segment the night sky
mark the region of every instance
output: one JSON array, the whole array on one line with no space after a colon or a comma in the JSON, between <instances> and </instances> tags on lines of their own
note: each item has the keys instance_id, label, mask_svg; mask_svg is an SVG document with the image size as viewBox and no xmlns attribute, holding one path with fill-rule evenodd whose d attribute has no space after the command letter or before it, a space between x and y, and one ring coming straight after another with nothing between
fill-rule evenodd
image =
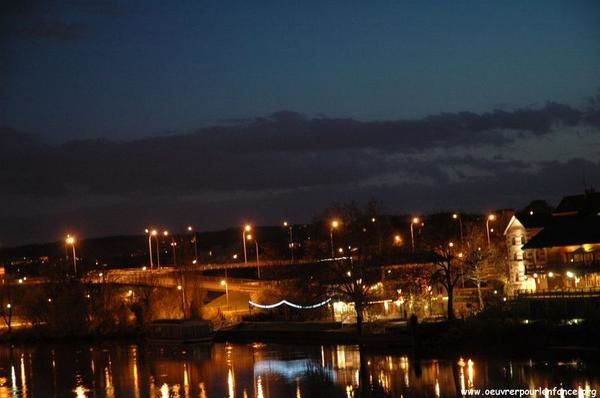
<instances>
[{"instance_id":1,"label":"night sky","mask_svg":"<svg viewBox=\"0 0 600 398\"><path fill-rule=\"evenodd\" d=\"M247 220L259 224L308 221L333 202L381 200L389 213L420 213L441 210L484 211L500 207L520 207L539 197L554 204L563 195L581 193L586 185L600 189L600 1L421 1L417 2L291 1L64 1L7 1L2 2L0 21L0 246L60 239L68 232L87 237L141 232L147 225L162 225L176 231L191 223L201 231L237 225Z\"/></svg>"}]
</instances>

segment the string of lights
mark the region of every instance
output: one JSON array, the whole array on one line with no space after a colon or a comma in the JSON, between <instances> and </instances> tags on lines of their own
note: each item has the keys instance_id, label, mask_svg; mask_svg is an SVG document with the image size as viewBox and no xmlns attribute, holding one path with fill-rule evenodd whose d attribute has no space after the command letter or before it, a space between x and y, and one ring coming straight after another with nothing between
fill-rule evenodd
<instances>
[{"instance_id":1,"label":"string of lights","mask_svg":"<svg viewBox=\"0 0 600 398\"><path fill-rule=\"evenodd\" d=\"M249 304L255 307L263 309L272 309L280 306L284 304L297 309L312 309L320 307L327 304L332 300L329 298L322 302L316 304L304 306L293 303L286 300L282 300L279 302L274 304L266 305L255 303L249 299Z\"/></svg>"}]
</instances>

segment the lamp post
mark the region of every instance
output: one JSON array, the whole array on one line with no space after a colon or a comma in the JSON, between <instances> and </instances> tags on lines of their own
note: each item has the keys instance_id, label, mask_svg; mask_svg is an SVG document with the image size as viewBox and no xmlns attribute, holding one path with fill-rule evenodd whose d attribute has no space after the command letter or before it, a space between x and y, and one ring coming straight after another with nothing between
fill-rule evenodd
<instances>
[{"instance_id":1,"label":"lamp post","mask_svg":"<svg viewBox=\"0 0 600 398\"><path fill-rule=\"evenodd\" d=\"M229 299L228 288L227 275L227 271L225 270L226 273L225 278L224 280L221 280L220 284L225 287L226 297L226 298L227 307L229 307Z\"/></svg>"},{"instance_id":2,"label":"lamp post","mask_svg":"<svg viewBox=\"0 0 600 398\"><path fill-rule=\"evenodd\" d=\"M157 269L160 269L160 250L159 243L158 232L156 237L157 255ZM169 233L166 229L164 232L163 230L163 236L165 236L165 237L169 235Z\"/></svg>"},{"instance_id":3,"label":"lamp post","mask_svg":"<svg viewBox=\"0 0 600 398\"><path fill-rule=\"evenodd\" d=\"M331 221L330 235L331 251L331 256L333 260L335 258L335 254L333 240L333 231L339 227L339 221L334 219L334 220Z\"/></svg>"},{"instance_id":4,"label":"lamp post","mask_svg":"<svg viewBox=\"0 0 600 398\"><path fill-rule=\"evenodd\" d=\"M150 269L154 268L153 267L153 262L152 249L151 240L152 236L156 236L158 231L154 230L145 229L145 232L148 236L149 259Z\"/></svg>"},{"instance_id":5,"label":"lamp post","mask_svg":"<svg viewBox=\"0 0 600 398\"><path fill-rule=\"evenodd\" d=\"M65 241L67 245L71 245L72 249L73 256L73 260L74 272L75 276L77 276L77 267L76 260L77 262L75 245L76 241L75 237L71 236L72 235L67 235Z\"/></svg>"},{"instance_id":6,"label":"lamp post","mask_svg":"<svg viewBox=\"0 0 600 398\"><path fill-rule=\"evenodd\" d=\"M174 238L175 237L172 237L171 246L172 246L173 256L173 264L175 268L177 267L176 256L176 249L177 243Z\"/></svg>"},{"instance_id":7,"label":"lamp post","mask_svg":"<svg viewBox=\"0 0 600 398\"><path fill-rule=\"evenodd\" d=\"M159 248L158 243L158 231L154 229L150 232L151 237L152 236L155 237L157 248L157 267L161 266L160 265L159 260L159 256L158 252ZM150 253L152 252L151 247L151 238L149 235L149 245ZM151 270L152 268L152 263L151 265Z\"/></svg>"},{"instance_id":8,"label":"lamp post","mask_svg":"<svg viewBox=\"0 0 600 398\"><path fill-rule=\"evenodd\" d=\"M197 237L196 232L191 225L187 227L188 232L192 233L192 241L194 244L194 259L193 264L196 264L198 260L197 241Z\"/></svg>"},{"instance_id":9,"label":"lamp post","mask_svg":"<svg viewBox=\"0 0 600 398\"><path fill-rule=\"evenodd\" d=\"M245 235L252 230L252 226L250 224L246 224L243 229L242 232L242 238L244 254L244 263L247 264L247 259L246 240Z\"/></svg>"},{"instance_id":10,"label":"lamp post","mask_svg":"<svg viewBox=\"0 0 600 398\"><path fill-rule=\"evenodd\" d=\"M451 215L454 220L458 220L459 224L460 237L461 243L461 247L462 245L464 240L463 237L463 233L462 218L460 214L459 213L455 213Z\"/></svg>"},{"instance_id":11,"label":"lamp post","mask_svg":"<svg viewBox=\"0 0 600 398\"><path fill-rule=\"evenodd\" d=\"M487 237L488 249L491 245L490 234L489 223L490 221L494 221L496 218L497 217L493 214L489 214L486 218L486 229Z\"/></svg>"},{"instance_id":12,"label":"lamp post","mask_svg":"<svg viewBox=\"0 0 600 398\"><path fill-rule=\"evenodd\" d=\"M254 238L255 247L256 255L257 269L258 279L261 279L260 267L259 256L259 248L257 239ZM245 238L249 241L253 240L253 236L251 234L247 234Z\"/></svg>"},{"instance_id":13,"label":"lamp post","mask_svg":"<svg viewBox=\"0 0 600 398\"><path fill-rule=\"evenodd\" d=\"M287 221L284 221L283 224L284 227L288 228L289 234L289 240L290 256L292 264L294 261L294 249L293 234L292 225L289 225Z\"/></svg>"},{"instance_id":14,"label":"lamp post","mask_svg":"<svg viewBox=\"0 0 600 398\"><path fill-rule=\"evenodd\" d=\"M415 245L414 234L413 225L416 224L420 223L420 219L417 217L413 217L410 224L411 240L412 250L413 254L415 250Z\"/></svg>"}]
</instances>

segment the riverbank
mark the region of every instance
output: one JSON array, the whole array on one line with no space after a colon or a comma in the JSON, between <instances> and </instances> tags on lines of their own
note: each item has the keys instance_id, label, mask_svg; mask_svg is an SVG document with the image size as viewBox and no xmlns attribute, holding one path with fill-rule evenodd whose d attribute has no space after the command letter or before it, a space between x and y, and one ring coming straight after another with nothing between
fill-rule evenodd
<instances>
[{"instance_id":1,"label":"riverbank","mask_svg":"<svg viewBox=\"0 0 600 398\"><path fill-rule=\"evenodd\" d=\"M600 340L598 336L600 320L576 320L568 322L534 321L527 321L491 316L452 321L419 323L416 327L409 328L405 322L381 322L366 324L363 336L357 333L355 325L344 325L334 322L243 322L215 331L215 342L248 343L257 341L292 344L359 344L373 350L399 350L426 356L460 352L475 354L482 353L517 353L547 350L600 354ZM2 336L2 341L8 343L35 343L69 341L81 341L92 342L104 340L142 341L146 337L141 329L124 330L120 332L100 335L54 336L46 335L39 329L18 329L10 336Z\"/></svg>"},{"instance_id":2,"label":"riverbank","mask_svg":"<svg viewBox=\"0 0 600 398\"><path fill-rule=\"evenodd\" d=\"M358 335L355 325L343 325L339 322L242 322L231 327L220 330L215 337L217 341L244 342L250 342L258 340L263 340L272 342L287 343L354 344L383 345L396 348L409 349L414 346L414 340L406 326L392 329L386 329L386 323L370 324L363 335Z\"/></svg>"}]
</instances>

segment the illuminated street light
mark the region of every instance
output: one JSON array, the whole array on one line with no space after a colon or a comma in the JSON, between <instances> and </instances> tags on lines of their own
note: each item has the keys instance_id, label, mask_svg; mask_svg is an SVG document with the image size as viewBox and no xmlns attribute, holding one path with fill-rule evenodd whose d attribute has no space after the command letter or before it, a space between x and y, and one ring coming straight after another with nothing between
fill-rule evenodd
<instances>
[{"instance_id":1,"label":"illuminated street light","mask_svg":"<svg viewBox=\"0 0 600 398\"><path fill-rule=\"evenodd\" d=\"M289 243L290 253L290 257L292 264L294 261L294 247L293 236L292 225L289 225L287 221L285 221L284 220L283 225L285 228L288 228L289 234Z\"/></svg>"},{"instance_id":2,"label":"illuminated street light","mask_svg":"<svg viewBox=\"0 0 600 398\"><path fill-rule=\"evenodd\" d=\"M259 256L259 248L257 239L254 239L256 255L257 269L258 279L261 279L260 267ZM253 236L251 234L247 234L245 238L249 241L253 240Z\"/></svg>"},{"instance_id":3,"label":"illuminated street light","mask_svg":"<svg viewBox=\"0 0 600 398\"><path fill-rule=\"evenodd\" d=\"M152 235L156 237L156 247L157 265L157 269L160 269L160 247L159 242L158 231L154 230L152 230ZM169 234L170 233L166 230L164 231L163 232L163 236L168 236Z\"/></svg>"},{"instance_id":4,"label":"illuminated street light","mask_svg":"<svg viewBox=\"0 0 600 398\"><path fill-rule=\"evenodd\" d=\"M462 216L458 213L453 213L452 216L453 219L458 221L459 223L460 236L461 244L462 245L464 241L463 236L463 235Z\"/></svg>"},{"instance_id":5,"label":"illuminated street light","mask_svg":"<svg viewBox=\"0 0 600 398\"><path fill-rule=\"evenodd\" d=\"M194 259L191 263L196 264L198 260L197 240L197 236L196 232L190 224L187 228L187 231L191 233L192 233L192 241L194 244Z\"/></svg>"},{"instance_id":6,"label":"illuminated street light","mask_svg":"<svg viewBox=\"0 0 600 398\"><path fill-rule=\"evenodd\" d=\"M412 218L410 226L411 238L412 250L414 254L415 249L415 245L414 236L413 226L414 224L418 224L420 223L420 219L417 217L413 217L413 220Z\"/></svg>"},{"instance_id":7,"label":"illuminated street light","mask_svg":"<svg viewBox=\"0 0 600 398\"><path fill-rule=\"evenodd\" d=\"M150 231L147 227L145 230L146 235L147 234L148 234L148 238L149 256L149 260L151 270L153 267L153 260L152 249L151 240L152 236L156 237L157 233L157 231L153 229L151 230Z\"/></svg>"},{"instance_id":8,"label":"illuminated street light","mask_svg":"<svg viewBox=\"0 0 600 398\"><path fill-rule=\"evenodd\" d=\"M492 246L491 245L490 236L489 222L491 221L494 221L496 218L497 217L493 214L489 214L486 219L486 231L487 235L488 247Z\"/></svg>"},{"instance_id":9,"label":"illuminated street light","mask_svg":"<svg viewBox=\"0 0 600 398\"><path fill-rule=\"evenodd\" d=\"M72 249L73 256L73 260L74 272L75 276L77 276L76 252L75 245L76 241L75 237L71 236L72 235L67 235L65 241L67 245L71 245Z\"/></svg>"},{"instance_id":10,"label":"illuminated street light","mask_svg":"<svg viewBox=\"0 0 600 398\"><path fill-rule=\"evenodd\" d=\"M176 256L176 252L177 242L174 240L174 236L172 239L171 245L173 253L173 266L176 267L177 267Z\"/></svg>"},{"instance_id":11,"label":"illuminated street light","mask_svg":"<svg viewBox=\"0 0 600 398\"><path fill-rule=\"evenodd\" d=\"M229 308L229 298L228 287L228 283L226 279L220 281L220 285L225 287L226 295L227 308L228 306Z\"/></svg>"},{"instance_id":12,"label":"illuminated street light","mask_svg":"<svg viewBox=\"0 0 600 398\"><path fill-rule=\"evenodd\" d=\"M331 221L330 235L331 251L331 255L332 259L335 258L335 254L333 240L333 231L338 228L340 223L339 222L337 219L335 219Z\"/></svg>"},{"instance_id":13,"label":"illuminated street light","mask_svg":"<svg viewBox=\"0 0 600 398\"><path fill-rule=\"evenodd\" d=\"M402 239L400 235L398 234L397 233L394 237L394 244L399 245L402 243Z\"/></svg>"},{"instance_id":14,"label":"illuminated street light","mask_svg":"<svg viewBox=\"0 0 600 398\"><path fill-rule=\"evenodd\" d=\"M244 263L247 264L247 254L246 243L245 234L251 231L252 230L252 226L250 224L246 224L243 229L242 232L242 238L244 254Z\"/></svg>"}]
</instances>

